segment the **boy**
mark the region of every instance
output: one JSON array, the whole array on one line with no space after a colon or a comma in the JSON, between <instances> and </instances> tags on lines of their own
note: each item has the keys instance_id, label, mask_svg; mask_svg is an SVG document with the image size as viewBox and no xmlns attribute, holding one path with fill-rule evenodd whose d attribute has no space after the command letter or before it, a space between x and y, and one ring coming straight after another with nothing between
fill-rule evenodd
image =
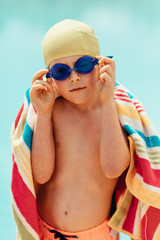
<instances>
[{"instance_id":1,"label":"boy","mask_svg":"<svg viewBox=\"0 0 160 240\"><path fill-rule=\"evenodd\" d=\"M130 162L130 158L127 137L119 122L114 100L115 72L115 65L114 60L104 57L100 57L98 41L92 29L87 25L78 21L66 20L57 24L50 29L46 35L43 42L43 53L45 62L48 69L39 71L34 75L30 92L31 101L37 113L34 127L32 143L31 159L34 182L37 187L37 203L39 215L40 235L41 239L64 239L75 238L91 240L116 239L110 236L107 224L107 220L110 216L110 212L112 196L119 177L127 168ZM49 73L49 78L43 82L43 76Z\"/></svg>"}]
</instances>

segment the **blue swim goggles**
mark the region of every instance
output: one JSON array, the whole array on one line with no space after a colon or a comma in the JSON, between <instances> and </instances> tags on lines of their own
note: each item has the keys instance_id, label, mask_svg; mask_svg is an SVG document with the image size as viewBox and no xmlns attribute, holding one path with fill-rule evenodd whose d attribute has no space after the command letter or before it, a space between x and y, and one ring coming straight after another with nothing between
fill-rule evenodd
<instances>
[{"instance_id":1,"label":"blue swim goggles","mask_svg":"<svg viewBox=\"0 0 160 240\"><path fill-rule=\"evenodd\" d=\"M58 63L58 64L53 65L50 70L46 75L47 78L49 78L51 77L55 79L60 81L65 79L69 76L72 71L77 71L77 72L82 74L86 74L90 72L94 69L94 66L98 64L98 59L94 58L90 56L84 56L82 57L76 61L74 68L72 69L67 65Z\"/></svg>"}]
</instances>

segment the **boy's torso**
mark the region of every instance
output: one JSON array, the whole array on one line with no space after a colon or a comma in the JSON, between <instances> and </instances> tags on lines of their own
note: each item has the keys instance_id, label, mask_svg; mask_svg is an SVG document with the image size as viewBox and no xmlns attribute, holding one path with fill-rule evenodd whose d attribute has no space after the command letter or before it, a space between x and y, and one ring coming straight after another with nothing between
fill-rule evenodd
<instances>
[{"instance_id":1,"label":"boy's torso","mask_svg":"<svg viewBox=\"0 0 160 240\"><path fill-rule=\"evenodd\" d=\"M100 162L100 145L101 123L101 108L96 109L89 114L81 113L74 109L71 109L61 104L61 100L55 104L53 116L54 135L56 156L54 172L49 182L40 186L37 196L38 210L42 218L50 225L58 229L68 231L81 231L98 225L107 219L109 215L112 196L117 180L118 179L109 179L104 176Z\"/></svg>"}]
</instances>

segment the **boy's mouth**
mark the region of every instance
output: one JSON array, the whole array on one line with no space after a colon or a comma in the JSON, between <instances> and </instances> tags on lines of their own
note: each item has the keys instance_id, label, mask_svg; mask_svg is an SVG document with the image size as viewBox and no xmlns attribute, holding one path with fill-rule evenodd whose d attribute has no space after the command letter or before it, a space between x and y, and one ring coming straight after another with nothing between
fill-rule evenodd
<instances>
[{"instance_id":1,"label":"boy's mouth","mask_svg":"<svg viewBox=\"0 0 160 240\"><path fill-rule=\"evenodd\" d=\"M79 88L71 89L70 92L82 90L86 88L87 87L83 87Z\"/></svg>"}]
</instances>

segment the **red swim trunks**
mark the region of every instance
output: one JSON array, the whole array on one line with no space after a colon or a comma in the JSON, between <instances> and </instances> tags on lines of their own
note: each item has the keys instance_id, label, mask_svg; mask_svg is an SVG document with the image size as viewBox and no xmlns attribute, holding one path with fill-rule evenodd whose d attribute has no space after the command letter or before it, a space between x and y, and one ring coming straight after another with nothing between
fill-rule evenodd
<instances>
[{"instance_id":1,"label":"red swim trunks","mask_svg":"<svg viewBox=\"0 0 160 240\"><path fill-rule=\"evenodd\" d=\"M93 228L82 231L76 232L68 232L59 230L47 224L44 220L39 217L40 236L40 240L50 240L54 239L61 240L77 240L75 239L82 240L118 240L119 238L119 236L115 237L111 236L110 233L110 229L107 223L107 220L101 224Z\"/></svg>"}]
</instances>

